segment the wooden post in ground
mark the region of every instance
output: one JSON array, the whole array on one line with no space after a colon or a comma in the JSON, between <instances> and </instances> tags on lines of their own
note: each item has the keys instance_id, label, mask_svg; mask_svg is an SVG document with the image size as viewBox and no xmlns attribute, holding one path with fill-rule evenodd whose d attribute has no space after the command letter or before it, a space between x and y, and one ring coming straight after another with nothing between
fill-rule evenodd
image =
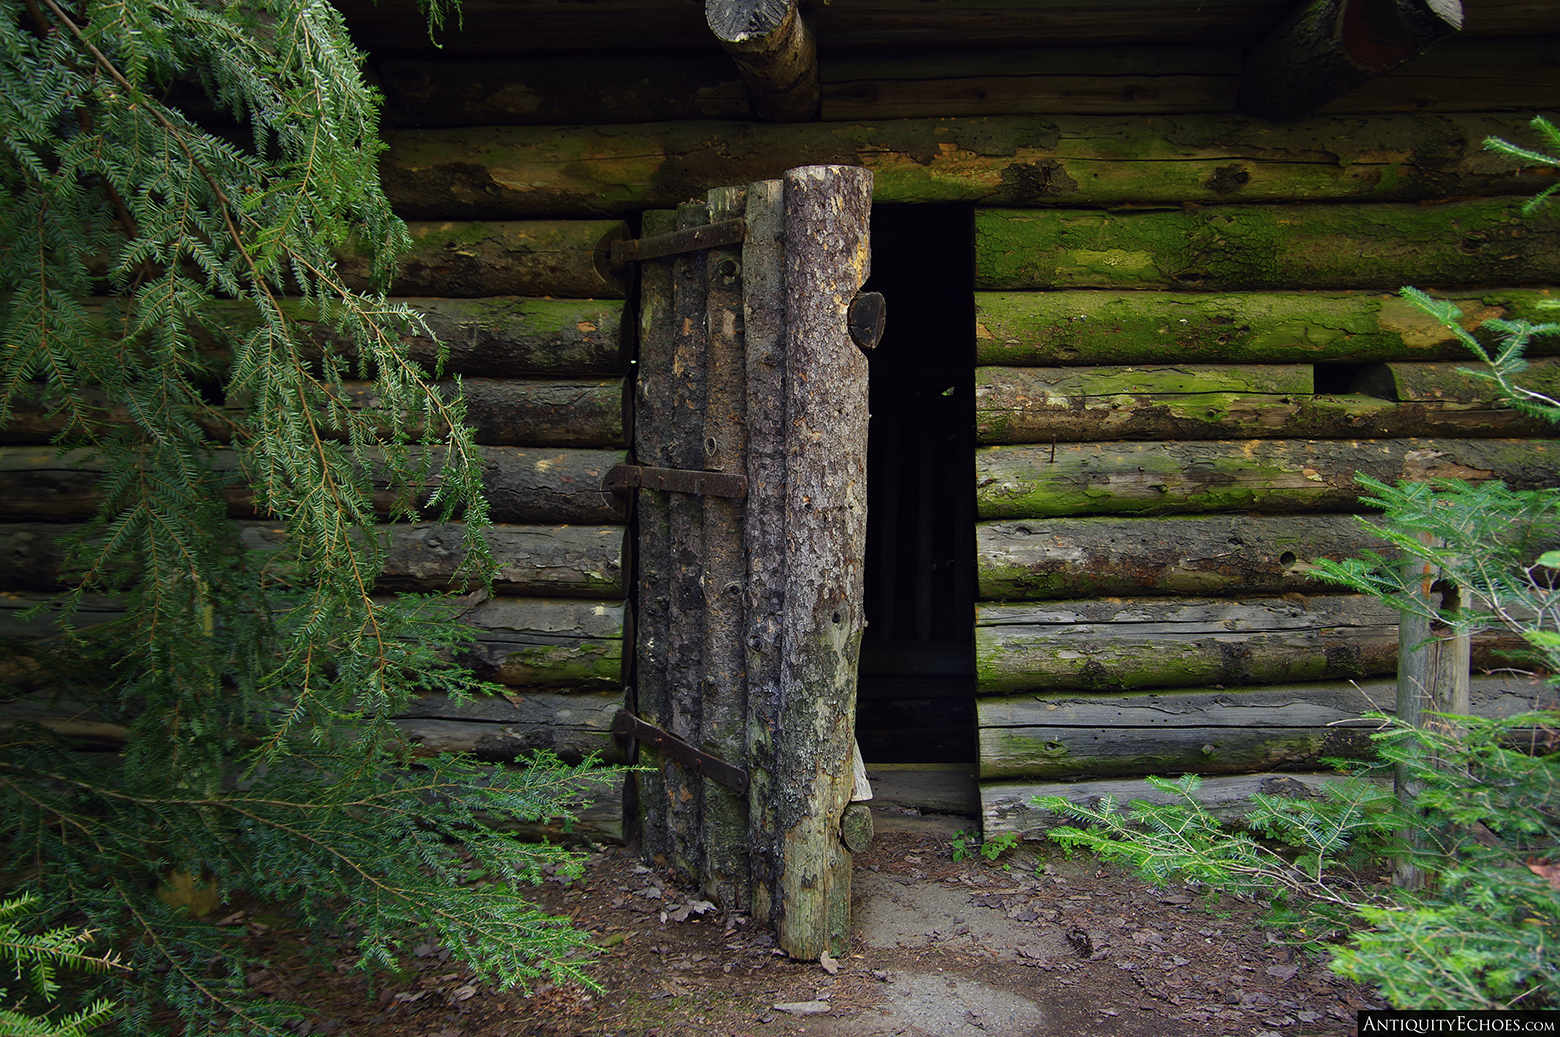
<instances>
[{"instance_id":1,"label":"wooden post in ground","mask_svg":"<svg viewBox=\"0 0 1560 1037\"><path fill-rule=\"evenodd\" d=\"M1401 620L1396 715L1403 723L1422 728L1447 724L1438 714L1467 715L1470 711L1470 686L1469 667L1471 640L1467 634L1454 635L1449 627L1426 616L1404 612ZM1440 569L1422 558L1410 558L1403 563L1410 592L1422 602L1433 602L1439 594L1442 612L1454 612L1458 606L1457 588L1440 581ZM1395 790L1401 804L1411 811L1422 784L1414 779L1408 762L1399 762L1394 769ZM1409 861L1401 858L1394 865L1394 882L1401 888L1415 890L1424 885L1424 872ZM1412 827L1403 833L1409 846L1419 848L1418 832ZM1411 750L1417 757L1424 753L1423 746L1413 745Z\"/></svg>"}]
</instances>

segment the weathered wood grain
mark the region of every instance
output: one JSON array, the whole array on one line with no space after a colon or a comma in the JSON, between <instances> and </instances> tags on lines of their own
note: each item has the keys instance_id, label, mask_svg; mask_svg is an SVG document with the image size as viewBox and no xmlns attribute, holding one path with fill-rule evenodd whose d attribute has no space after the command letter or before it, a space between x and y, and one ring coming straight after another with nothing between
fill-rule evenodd
<instances>
[{"instance_id":1,"label":"weathered wood grain","mask_svg":"<svg viewBox=\"0 0 1560 1037\"><path fill-rule=\"evenodd\" d=\"M1475 362L1443 363L1397 361L1367 366L1355 376L1350 391L1378 396L1386 400L1419 402L1448 401L1464 404L1486 404L1503 400L1503 394L1495 382L1478 375L1482 365ZM1560 360L1537 357L1515 380L1522 386L1551 396L1560 395Z\"/></svg>"},{"instance_id":2,"label":"weathered wood grain","mask_svg":"<svg viewBox=\"0 0 1560 1037\"><path fill-rule=\"evenodd\" d=\"M1085 696L1066 694L985 699L978 703L982 779L1057 778L1074 776L1211 774L1315 766L1320 756L1374 760L1376 755L1367 735L1381 724L1361 716L1368 711L1394 712L1395 686L1390 680ZM1511 716L1554 700L1554 694L1534 680L1509 677L1480 677L1472 683L1471 713L1489 717Z\"/></svg>"},{"instance_id":3,"label":"weathered wood grain","mask_svg":"<svg viewBox=\"0 0 1560 1037\"><path fill-rule=\"evenodd\" d=\"M594 601L510 597L489 599L461 613L459 619L477 630L476 638L459 659L485 679L515 687L566 688L618 691L623 687L624 606L621 601Z\"/></svg>"},{"instance_id":4,"label":"weathered wood grain","mask_svg":"<svg viewBox=\"0 0 1560 1037\"><path fill-rule=\"evenodd\" d=\"M1043 839L1048 828L1073 822L1034 805L1036 796L1062 796L1076 804L1097 807L1108 797L1122 805L1136 799L1165 806L1178 800L1154 788L1141 778L1118 778L1057 782L1013 781L982 783L980 787L983 832L987 838L999 833L1014 832L1027 840ZM1323 783L1343 779L1337 772L1284 772L1210 776L1203 780L1195 798L1207 810L1224 821L1236 821L1252 809L1251 796L1257 793L1289 796L1320 795Z\"/></svg>"},{"instance_id":5,"label":"weathered wood grain","mask_svg":"<svg viewBox=\"0 0 1560 1037\"><path fill-rule=\"evenodd\" d=\"M607 598L624 594L625 530L620 526L530 526L501 524L491 527L485 535L498 567L493 579L493 590L500 595ZM382 591L436 592L468 589L455 576L465 555L463 523L399 523L380 526L377 532L384 545L383 568L375 587ZM61 538L77 533L81 527L67 523L0 523L0 591L62 590L61 572L64 556ZM277 552L285 542L285 531L278 524L259 521L238 521L234 528L241 543L253 550Z\"/></svg>"},{"instance_id":6,"label":"weathered wood grain","mask_svg":"<svg viewBox=\"0 0 1560 1037\"><path fill-rule=\"evenodd\" d=\"M1432 400L1397 404L1372 395L1263 395L1232 393L1153 393L1125 390L1115 395L1068 395L1055 391L1048 372L1056 369L988 368L976 371L976 432L979 445L1094 442L1118 440L1214 440L1239 436L1277 439L1455 437L1507 438L1552 435L1554 425L1496 401L1465 403Z\"/></svg>"},{"instance_id":7,"label":"weathered wood grain","mask_svg":"<svg viewBox=\"0 0 1560 1037\"><path fill-rule=\"evenodd\" d=\"M432 221L408 222L413 246L400 256L389 290L395 295L475 297L512 295L588 299L623 299L626 290L621 271L613 269L609 262L610 242L628 236L627 225L617 220L565 220L450 222L439 219L456 214L453 210L435 215ZM338 267L345 281L354 288L371 286L366 249L345 249L338 253Z\"/></svg>"},{"instance_id":8,"label":"weathered wood grain","mask_svg":"<svg viewBox=\"0 0 1560 1037\"><path fill-rule=\"evenodd\" d=\"M482 476L492 518L495 522L620 524L625 520L623 500L600 488L606 472L625 457L621 451L484 447ZM13 520L69 521L92 516L101 501L98 485L106 468L87 449L60 454L49 447L0 447L0 517ZM254 509L248 486L233 484L222 490L230 516L253 517ZM209 464L214 480L238 472L238 461L233 450L214 449ZM376 505L387 514L396 504L387 490L376 493ZM375 480L383 488L384 478Z\"/></svg>"},{"instance_id":9,"label":"weathered wood grain","mask_svg":"<svg viewBox=\"0 0 1560 1037\"><path fill-rule=\"evenodd\" d=\"M1335 515L1240 515L1139 518L1058 518L980 523L975 527L979 598L989 601L1038 600L1153 595L1225 595L1298 593L1320 589L1307 573L1307 564L1318 559L1356 557L1363 550L1385 551L1386 544L1353 516Z\"/></svg>"},{"instance_id":10,"label":"weathered wood grain","mask_svg":"<svg viewBox=\"0 0 1560 1037\"><path fill-rule=\"evenodd\" d=\"M1544 488L1560 484L1560 445L1551 440L1260 440L1200 442L1058 444L987 447L976 451L976 490L980 518L991 519L1100 514L1182 514L1238 510L1277 513L1349 511L1357 508L1361 491L1355 476L1362 472L1386 482L1456 478L1471 481L1499 479L1516 488Z\"/></svg>"},{"instance_id":11,"label":"weathered wood grain","mask_svg":"<svg viewBox=\"0 0 1560 1037\"><path fill-rule=\"evenodd\" d=\"M1313 363L1466 358L1466 348L1437 322L1398 295L1310 292L1065 291L976 293L977 365L1040 366L1183 363ZM1548 320L1537 304L1552 297L1550 290L1500 288L1478 292L1437 292L1462 307L1470 331L1491 319ZM1560 349L1560 337L1534 340L1533 355Z\"/></svg>"},{"instance_id":12,"label":"weathered wood grain","mask_svg":"<svg viewBox=\"0 0 1560 1037\"><path fill-rule=\"evenodd\" d=\"M778 722L774 732L776 835L785 850L780 882L783 913L776 921L780 947L796 959L815 960L826 950L842 954L850 939L851 855L841 840L840 823L854 789L852 765L858 654L865 624L863 575L866 523L867 360L848 333L848 305L870 272L869 222L873 177L867 169L811 165L785 173L786 409L784 524L786 553Z\"/></svg>"},{"instance_id":13,"label":"weathered wood grain","mask_svg":"<svg viewBox=\"0 0 1560 1037\"><path fill-rule=\"evenodd\" d=\"M1076 288L1191 289L1212 291L1306 289L1395 290L1405 284L1440 286L1479 284L1542 285L1560 281L1560 221L1548 214L1522 215L1523 198L1499 198L1428 206L1397 204L1345 205L1211 205L1204 208L1110 212L1076 210L988 209L977 211L977 288L989 290Z\"/></svg>"},{"instance_id":14,"label":"weathered wood grain","mask_svg":"<svg viewBox=\"0 0 1560 1037\"><path fill-rule=\"evenodd\" d=\"M624 447L624 379L618 378L587 381L470 378L458 383L448 381L435 384L446 400L464 399L466 425L472 428L475 442L485 445L576 447ZM21 400L11 420L0 433L0 445L47 444L67 428L67 420L48 397L37 395ZM215 442L228 442L245 420L244 408L224 405L195 417ZM360 414L379 405L373 382L352 381L345 383L347 408ZM92 418L103 425L129 425L128 408L106 406L100 393ZM435 433L441 436L448 430L442 426Z\"/></svg>"},{"instance_id":15,"label":"weathered wood grain","mask_svg":"<svg viewBox=\"0 0 1560 1037\"><path fill-rule=\"evenodd\" d=\"M502 698L477 698L458 703L441 696L420 696L395 715L394 724L418 754L465 753L483 761L506 762L528 758L539 752L551 752L571 764L593 754L609 763L625 763L622 747L611 731L614 716L623 704L623 690L564 694L528 690Z\"/></svg>"},{"instance_id":16,"label":"weathered wood grain","mask_svg":"<svg viewBox=\"0 0 1560 1037\"><path fill-rule=\"evenodd\" d=\"M412 219L499 219L607 215L675 204L724 184L773 178L800 162L854 164L873 171L875 202L972 202L990 205L1068 206L1317 201L1413 201L1457 195L1528 194L1554 181L1550 169L1513 170L1509 160L1482 151L1480 142L1489 135L1526 139L1526 116L1497 114L1315 119L1290 127L1231 116L1099 116L892 120L871 123L769 124L699 121L574 128L564 135L549 127L491 127L387 132L382 169L386 191L401 216Z\"/></svg>"},{"instance_id":17,"label":"weathered wood grain","mask_svg":"<svg viewBox=\"0 0 1560 1037\"><path fill-rule=\"evenodd\" d=\"M1383 602L1361 596L1292 596L1238 600L1157 598L1107 599L1029 604L977 604L975 646L978 695L1009 695L1049 689L1117 690L1208 685L1235 686L1368 677L1394 673L1398 663L1398 613ZM1489 631L1476 638L1475 665L1485 667L1509 665L1525 656L1519 637Z\"/></svg>"},{"instance_id":18,"label":"weathered wood grain","mask_svg":"<svg viewBox=\"0 0 1560 1037\"><path fill-rule=\"evenodd\" d=\"M724 50L731 55L747 85L753 116L772 122L803 122L817 116L821 96L816 42L810 18L802 13L795 0L706 0L706 21Z\"/></svg>"}]
</instances>

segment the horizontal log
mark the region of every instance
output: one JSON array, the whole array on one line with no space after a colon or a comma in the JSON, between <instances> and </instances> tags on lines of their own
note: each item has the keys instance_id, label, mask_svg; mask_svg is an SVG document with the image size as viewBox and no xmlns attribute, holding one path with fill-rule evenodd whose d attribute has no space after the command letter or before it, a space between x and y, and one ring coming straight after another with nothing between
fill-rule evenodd
<instances>
[{"instance_id":1,"label":"horizontal log","mask_svg":"<svg viewBox=\"0 0 1560 1037\"><path fill-rule=\"evenodd\" d=\"M1141 778L1105 778L1096 780L1055 782L1013 781L982 783L980 787L983 834L988 840L997 834L1012 832L1027 840L1042 839L1049 828L1073 823L1070 819L1053 814L1033 804L1039 796L1062 796L1076 804L1097 807L1108 798L1123 805L1136 799L1164 806L1180 800L1154 788ZM1310 773L1288 772L1211 776L1204 779L1194 799L1221 821L1235 822L1252 810L1251 796L1258 793L1295 797L1310 794L1321 795L1322 784L1342 779L1337 772Z\"/></svg>"},{"instance_id":2,"label":"horizontal log","mask_svg":"<svg viewBox=\"0 0 1560 1037\"><path fill-rule=\"evenodd\" d=\"M1450 401L1470 404L1487 403L1504 399L1502 393L1494 382L1470 372L1479 370L1481 365L1474 363L1438 363L1401 361L1367 366L1357 374L1351 386L1351 392L1368 394L1395 401ZM1515 380L1524 387L1552 396L1560 395L1560 359L1539 359L1529 363L1527 368Z\"/></svg>"},{"instance_id":3,"label":"horizontal log","mask_svg":"<svg viewBox=\"0 0 1560 1037\"><path fill-rule=\"evenodd\" d=\"M1485 136L1524 137L1528 119L1515 115L1416 115L1312 120L1287 127L1232 116L1098 117L1007 117L781 125L706 121L573 128L565 135L550 127L497 127L388 131L381 166L385 188L398 213L409 219L508 219L524 217L609 215L676 204L720 185L777 178L788 168L809 164L861 165L873 171L876 202L972 202L993 205L1075 206L1339 200L1412 201L1458 195L1527 194L1553 182L1552 169L1513 170L1510 160L1482 151Z\"/></svg>"},{"instance_id":4,"label":"horizontal log","mask_svg":"<svg viewBox=\"0 0 1560 1037\"><path fill-rule=\"evenodd\" d=\"M822 61L824 121L1017 115L1139 114L1233 112L1242 56L1238 46L1138 46L1134 47L1064 47L899 54Z\"/></svg>"},{"instance_id":5,"label":"horizontal log","mask_svg":"<svg viewBox=\"0 0 1560 1037\"><path fill-rule=\"evenodd\" d=\"M604 598L621 597L624 592L625 529L620 526L527 526L502 524L491 527L485 536L497 564L492 590L501 595ZM383 567L375 588L381 591L435 592L467 589L454 575L464 557L464 526L459 523L401 523L379 527L378 534L384 546ZM62 589L63 537L77 533L80 526L60 523L0 523L0 591L49 591ZM285 542L285 530L273 523L240 520L233 525L241 543L252 550L278 551Z\"/></svg>"},{"instance_id":6,"label":"horizontal log","mask_svg":"<svg viewBox=\"0 0 1560 1037\"><path fill-rule=\"evenodd\" d=\"M465 374L496 378L614 376L622 374L627 366L624 348L624 302L616 300L545 299L500 295L476 300L418 297L392 299L421 313L438 341L421 336L407 340L413 357L432 367L440 344L449 351L442 370L450 374Z\"/></svg>"},{"instance_id":7,"label":"horizontal log","mask_svg":"<svg viewBox=\"0 0 1560 1037\"><path fill-rule=\"evenodd\" d=\"M1353 90L1321 108L1320 115L1401 111L1442 112L1486 112L1517 104L1547 111L1560 106L1560 68L1554 60L1560 41L1546 36L1480 38L1462 35L1443 41L1417 60ZM1478 18L1478 10L1469 10L1470 21Z\"/></svg>"},{"instance_id":8,"label":"horizontal log","mask_svg":"<svg viewBox=\"0 0 1560 1037\"><path fill-rule=\"evenodd\" d=\"M1516 488L1529 489L1555 486L1560 468L1560 442L1494 439L1476 440L1405 439L1399 440L1258 440L1201 442L1056 444L985 447L975 451L978 517L992 519L1099 514L1184 514L1238 510L1274 513L1350 511L1357 507L1361 491L1355 476L1364 473L1386 482L1455 478L1471 481L1499 479Z\"/></svg>"},{"instance_id":9,"label":"horizontal log","mask_svg":"<svg viewBox=\"0 0 1560 1037\"><path fill-rule=\"evenodd\" d=\"M628 235L627 225L617 220L555 220L467 222L444 222L435 217L435 222L409 222L412 246L400 256L390 290L395 295L477 297L514 295L588 299L623 299L626 290L621 271L613 269L609 262L610 243ZM356 288L369 288L368 249L364 247L339 251L338 265L345 282Z\"/></svg>"},{"instance_id":10,"label":"horizontal log","mask_svg":"<svg viewBox=\"0 0 1560 1037\"><path fill-rule=\"evenodd\" d=\"M1468 352L1452 334L1399 295L1335 294L1316 292L1213 293L1207 292L1082 291L976 292L977 365L1038 366L1175 363L1312 363L1465 358ZM1466 326L1472 331L1489 319L1548 320L1537 305L1555 296L1549 290L1499 289L1478 293L1441 292L1464 310ZM1560 350L1560 338L1539 338L1533 343L1533 355Z\"/></svg>"},{"instance_id":11,"label":"horizontal log","mask_svg":"<svg viewBox=\"0 0 1560 1037\"><path fill-rule=\"evenodd\" d=\"M502 762L528 758L539 752L552 752L571 765L592 753L609 763L628 763L623 745L610 733L614 717L623 708L624 696L620 690L564 694L528 690L503 698L485 697L456 702L441 696L421 696L395 715L394 724L419 754L464 753L485 761Z\"/></svg>"},{"instance_id":12,"label":"horizontal log","mask_svg":"<svg viewBox=\"0 0 1560 1037\"><path fill-rule=\"evenodd\" d=\"M494 522L620 524L626 519L623 499L599 488L608 469L625 459L621 451L496 447L483 447L483 483ZM74 521L92 516L102 500L97 488L106 466L88 450L75 450L62 455L49 447L0 447L0 519ZM252 497L246 485L234 484L222 491L231 517L254 517ZM211 450L209 466L216 477L238 472L238 463L233 450ZM395 504L382 479L377 479L376 505L387 515Z\"/></svg>"},{"instance_id":13,"label":"horizontal log","mask_svg":"<svg viewBox=\"0 0 1560 1037\"><path fill-rule=\"evenodd\" d=\"M1035 604L977 604L975 638L977 695L999 695L1067 688L1101 691L1210 685L1235 686L1359 678L1395 673L1397 665L1398 613L1383 602L1359 595L1309 596L1295 595L1237 601L1210 599L1103 599ZM1488 631L1474 637L1475 666L1508 666L1523 653L1520 638Z\"/></svg>"},{"instance_id":14,"label":"horizontal log","mask_svg":"<svg viewBox=\"0 0 1560 1037\"><path fill-rule=\"evenodd\" d=\"M979 523L975 529L979 598L989 601L1038 600L1150 595L1219 595L1296 593L1317 590L1306 564L1321 558L1340 559L1358 556L1362 550L1386 551L1386 544L1353 516L1335 515L1243 515L1137 518L1071 518Z\"/></svg>"},{"instance_id":15,"label":"horizontal log","mask_svg":"<svg viewBox=\"0 0 1560 1037\"><path fill-rule=\"evenodd\" d=\"M616 601L592 602L558 599L552 600L512 597L490 599L461 615L462 621L478 630L476 639L461 659L481 678L511 686L619 690L623 687L624 605Z\"/></svg>"},{"instance_id":16,"label":"horizontal log","mask_svg":"<svg viewBox=\"0 0 1560 1037\"><path fill-rule=\"evenodd\" d=\"M1552 435L1553 424L1506 406L1433 402L1400 404L1365 395L1266 397L1227 394L1159 396L1129 395L1089 399L1080 406L1057 402L1027 403L1020 409L1010 394L977 397L977 442L983 445L1124 440L1210 440L1236 436L1280 439L1454 437L1505 438Z\"/></svg>"},{"instance_id":17,"label":"horizontal log","mask_svg":"<svg viewBox=\"0 0 1560 1037\"><path fill-rule=\"evenodd\" d=\"M483 445L573 447L624 447L624 379L532 381L528 380L472 378L461 381L436 383L445 399L455 399L458 389L466 404L466 425L471 428L476 442ZM20 401L13 413L13 419L0 433L0 445L48 444L66 429L67 421L47 397L37 395ZM197 421L217 443L229 441L233 428L246 420L243 408L220 407L196 416ZM379 405L373 382L346 382L349 409L358 412ZM105 406L99 393L93 419L105 425L130 424L128 408Z\"/></svg>"},{"instance_id":18,"label":"horizontal log","mask_svg":"<svg viewBox=\"0 0 1560 1037\"><path fill-rule=\"evenodd\" d=\"M1189 289L1205 290L1348 289L1395 290L1403 285L1549 284L1560 280L1560 220L1550 213L1523 216L1524 198L1498 198L1424 206L1406 204L1219 206L1173 210L1108 212L1074 210L986 209L976 212L977 288L989 290L1074 288Z\"/></svg>"},{"instance_id":19,"label":"horizontal log","mask_svg":"<svg viewBox=\"0 0 1560 1037\"><path fill-rule=\"evenodd\" d=\"M621 601L495 597L470 607L453 598L442 605L455 618L474 629L472 643L456 660L470 667L480 678L515 687L612 691L622 688L622 646L625 610ZM0 640L50 640L57 632L50 610L30 617L23 614L48 598L35 595L0 593ZM90 597L72 618L74 631L87 635L94 626L123 620L125 613L112 599Z\"/></svg>"},{"instance_id":20,"label":"horizontal log","mask_svg":"<svg viewBox=\"0 0 1560 1037\"><path fill-rule=\"evenodd\" d=\"M1323 756L1371 760L1376 755L1368 735L1380 722L1361 718L1366 711L1390 709L1395 700L1395 681L1304 684L1283 687L1106 696L1026 696L978 701L981 779L1056 778L1072 776L1214 774L1315 766ZM1472 681L1472 713L1488 717L1512 716L1554 696L1535 681L1496 676Z\"/></svg>"},{"instance_id":21,"label":"horizontal log","mask_svg":"<svg viewBox=\"0 0 1560 1037\"><path fill-rule=\"evenodd\" d=\"M375 65L389 123L399 127L443 127L497 125L559 125L650 122L683 119L746 119L750 106L743 80L725 54L682 54L529 57L526 61L474 62L386 58Z\"/></svg>"}]
</instances>

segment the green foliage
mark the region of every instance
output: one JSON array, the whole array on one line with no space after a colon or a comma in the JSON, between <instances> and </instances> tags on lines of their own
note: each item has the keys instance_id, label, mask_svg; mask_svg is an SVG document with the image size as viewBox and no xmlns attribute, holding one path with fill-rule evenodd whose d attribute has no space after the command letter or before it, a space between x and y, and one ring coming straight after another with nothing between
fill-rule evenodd
<instances>
[{"instance_id":1,"label":"green foliage","mask_svg":"<svg viewBox=\"0 0 1560 1037\"><path fill-rule=\"evenodd\" d=\"M52 1001L60 989L55 977L60 966L102 971L121 967L117 958L90 955L82 948L93 939L91 931L59 927L41 933L29 932L17 923L37 904L35 895L0 901L0 967L11 967L19 978L25 974L35 994L45 1002ZM114 1008L111 1002L100 1000L80 1011L55 1018L40 1017L3 1007L10 991L0 986L0 1037L82 1037L107 1022Z\"/></svg>"},{"instance_id":2,"label":"green foliage","mask_svg":"<svg viewBox=\"0 0 1560 1037\"><path fill-rule=\"evenodd\" d=\"M419 316L347 281L334 265L337 249L367 250L381 287L408 236L378 187L377 97L365 85L339 13L323 0L248 0L225 5L176 0L0 0L0 427L22 409L54 415L60 447L104 464L99 515L69 546L52 679L78 703L129 732L121 753L102 762L46 729L19 724L0 732L0 872L59 919L100 931L130 965L100 982L125 1033L278 1033L293 1013L250 998L241 948L213 925L155 895L169 876L208 877L218 896L251 895L282 903L319 932L356 922L364 968L383 966L430 931L494 983L522 983L539 974L579 979L581 934L537 914L517 891L552 851L518 845L498 830L503 820L559 814L589 775L551 760L519 776L449 758L412 760L389 718L417 692L466 695L486 690L450 662L461 640L452 607L423 599L380 600L372 592L383 546L372 531L379 515L463 517L473 577L487 570L480 460L458 399L443 398L403 348L405 335L429 333ZM286 551L259 560L242 549L226 512L244 497L288 530ZM106 595L123 617L80 632L72 617ZM478 890L457 884L457 840L493 880ZM342 379L373 375L374 403L355 408ZM8 673L37 674L42 651L29 646ZM311 337L291 315L321 317L332 334Z\"/></svg>"},{"instance_id":3,"label":"green foliage","mask_svg":"<svg viewBox=\"0 0 1560 1037\"><path fill-rule=\"evenodd\" d=\"M1011 832L999 833L984 841L978 833L960 830L950 840L952 859L958 863L977 855L989 862L994 862L1015 849L1019 840L1019 833Z\"/></svg>"}]
</instances>

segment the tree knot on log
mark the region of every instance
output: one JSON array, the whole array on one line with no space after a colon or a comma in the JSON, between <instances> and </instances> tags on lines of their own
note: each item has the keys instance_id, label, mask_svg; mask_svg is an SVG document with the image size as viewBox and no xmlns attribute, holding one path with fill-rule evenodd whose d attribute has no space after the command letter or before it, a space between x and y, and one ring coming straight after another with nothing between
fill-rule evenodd
<instances>
[{"instance_id":1,"label":"tree knot on log","mask_svg":"<svg viewBox=\"0 0 1560 1037\"><path fill-rule=\"evenodd\" d=\"M1215 170L1204 184L1208 189L1220 195L1226 195L1236 192L1251 181L1251 173L1236 163Z\"/></svg>"},{"instance_id":2,"label":"tree knot on log","mask_svg":"<svg viewBox=\"0 0 1560 1037\"><path fill-rule=\"evenodd\" d=\"M1077 193L1079 189L1078 183L1068 175L1061 162L1056 160L1048 160L1043 162L1010 164L1001 171L1001 182L1004 196L1013 200L1012 204L1022 205L1034 200Z\"/></svg>"}]
</instances>

